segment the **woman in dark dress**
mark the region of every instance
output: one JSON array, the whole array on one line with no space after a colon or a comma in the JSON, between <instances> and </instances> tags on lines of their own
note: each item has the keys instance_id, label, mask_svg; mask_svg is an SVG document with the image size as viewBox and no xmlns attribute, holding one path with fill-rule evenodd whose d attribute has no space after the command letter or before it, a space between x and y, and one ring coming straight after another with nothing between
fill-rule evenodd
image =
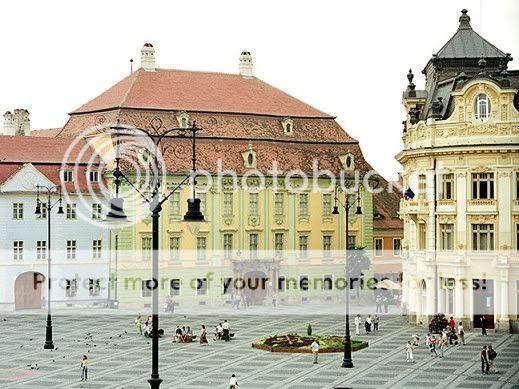
<instances>
[{"instance_id":1,"label":"woman in dark dress","mask_svg":"<svg viewBox=\"0 0 519 389\"><path fill-rule=\"evenodd\" d=\"M206 325L202 325L201 331L200 334L200 344L206 344L208 343L207 338L207 332L205 326Z\"/></svg>"}]
</instances>

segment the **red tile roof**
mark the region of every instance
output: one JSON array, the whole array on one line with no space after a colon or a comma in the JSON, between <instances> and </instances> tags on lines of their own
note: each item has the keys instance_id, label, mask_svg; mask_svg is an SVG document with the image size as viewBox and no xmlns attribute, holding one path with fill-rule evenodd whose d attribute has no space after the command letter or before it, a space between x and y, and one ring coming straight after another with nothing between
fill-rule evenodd
<instances>
[{"instance_id":1,"label":"red tile roof","mask_svg":"<svg viewBox=\"0 0 519 389\"><path fill-rule=\"evenodd\" d=\"M54 137L58 135L61 132L62 128L51 128L49 129L42 129L38 130L34 129L31 130L30 136L45 137Z\"/></svg>"},{"instance_id":2,"label":"red tile roof","mask_svg":"<svg viewBox=\"0 0 519 389\"><path fill-rule=\"evenodd\" d=\"M399 218L398 213L400 205L401 191L398 186L398 183L392 183L382 179L380 184L384 189L382 192L374 194L374 216L377 214L381 217L374 217L373 226L374 230L398 229L403 231L403 221ZM388 190L391 186L391 192Z\"/></svg>"},{"instance_id":3,"label":"red tile roof","mask_svg":"<svg viewBox=\"0 0 519 389\"><path fill-rule=\"evenodd\" d=\"M194 112L208 112L254 114L278 116L331 118L331 116L256 78L244 78L236 74L159 69L154 72L146 71L140 68L94 99L72 112L72 115L81 113L94 112L118 108L129 108L167 110L184 110Z\"/></svg>"}]
</instances>

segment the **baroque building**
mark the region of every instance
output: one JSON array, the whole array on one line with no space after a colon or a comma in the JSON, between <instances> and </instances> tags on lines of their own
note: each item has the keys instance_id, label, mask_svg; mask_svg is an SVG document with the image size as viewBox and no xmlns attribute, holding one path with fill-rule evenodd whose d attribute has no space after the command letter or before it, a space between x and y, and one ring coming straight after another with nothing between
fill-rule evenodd
<instances>
[{"instance_id":1,"label":"baroque building","mask_svg":"<svg viewBox=\"0 0 519 389\"><path fill-rule=\"evenodd\" d=\"M156 68L154 46L148 43L143 46L140 68L95 98L74 111L63 129L51 134L60 137L85 137L98 152L110 126L118 123L123 126L138 127L159 134L170 128L185 128L195 121L202 129L197 140L197 167L210 175L197 177L197 195L202 201L202 210L208 221L194 230L181 223L191 191L184 185L166 201L161 218L161 297L171 296L180 306L192 306L229 303L231 294L246 294L251 304L268 304L274 295L281 304L340 300L345 294L337 281L344 276L344 248L346 243L344 215L333 217L335 187L330 187L331 177L352 176L356 170L362 177L373 169L364 159L358 142L346 133L333 117L275 88L253 76L253 64L250 52L241 52L238 74L187 71ZM112 246L117 235L117 266L110 271L117 276L117 296L123 306L149 307L149 283L151 263L151 224L147 209L136 206L128 211L137 223L113 233ZM164 156L167 179L165 191L175 188L191 170L190 139L167 139ZM358 189L363 215L351 214L348 242L371 250L373 243L373 196L362 184ZM250 280L266 279L266 288L243 291L235 280ZM306 187L301 176L306 173L311 177L317 170L328 171L330 175L317 173L315 180ZM137 187L143 184L130 169L127 173ZM226 171L236 172L237 183L228 175ZM112 152L105 162L109 165L114 160ZM339 198L345 195L339 190Z\"/></svg>"},{"instance_id":2,"label":"baroque building","mask_svg":"<svg viewBox=\"0 0 519 389\"><path fill-rule=\"evenodd\" d=\"M467 11L463 9L457 32L427 63L423 72L425 76L425 89L417 89L413 82L414 76L410 69L408 76L409 84L403 95L403 104L408 117L404 123L403 148L396 158L403 166L403 185L406 192L401 204L400 214L404 221L403 262L403 303L412 323L427 322L432 314L439 312L454 316L468 326L480 327L485 320L488 328L495 328L501 331L518 330L517 318L519 294L519 199L519 71L507 69L512 57L491 44L472 29Z\"/></svg>"}]
</instances>

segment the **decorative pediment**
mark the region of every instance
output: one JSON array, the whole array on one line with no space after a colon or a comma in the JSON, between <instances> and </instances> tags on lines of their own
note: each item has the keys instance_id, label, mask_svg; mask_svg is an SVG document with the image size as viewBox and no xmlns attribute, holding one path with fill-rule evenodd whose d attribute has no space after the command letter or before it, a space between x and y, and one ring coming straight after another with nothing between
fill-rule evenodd
<instances>
[{"instance_id":1,"label":"decorative pediment","mask_svg":"<svg viewBox=\"0 0 519 389\"><path fill-rule=\"evenodd\" d=\"M7 179L3 185L0 185L0 192L36 192L36 186L38 185L50 187L56 185L30 163L25 163L23 167L14 174L8 179Z\"/></svg>"}]
</instances>

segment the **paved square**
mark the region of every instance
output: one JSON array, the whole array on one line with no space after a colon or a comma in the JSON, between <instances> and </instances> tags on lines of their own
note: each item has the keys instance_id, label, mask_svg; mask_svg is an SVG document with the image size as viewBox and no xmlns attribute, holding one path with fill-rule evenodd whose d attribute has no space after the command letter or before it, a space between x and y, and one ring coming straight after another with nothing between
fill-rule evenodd
<instances>
[{"instance_id":1,"label":"paved square","mask_svg":"<svg viewBox=\"0 0 519 389\"><path fill-rule=\"evenodd\" d=\"M422 344L415 352L416 364L406 364L403 349L405 343L413 333L423 334L424 330L407 326L401 316L382 317L379 332L361 338L369 341L369 348L353 353L354 369L341 369L342 354L320 354L318 365L313 365L310 354L271 353L251 348L251 343L263 336L292 332L304 333L309 322L317 334L343 334L343 317L338 315L307 316L297 315L225 315L237 336L230 342L211 342L203 347L199 343L175 344L171 342L173 330L177 324L191 326L196 332L203 323L210 328L224 317L215 314L193 315L176 314L161 317L161 328L166 329L166 336L161 339L160 358L160 374L164 381L161 388L225 388L231 374L237 374L240 388L332 388L336 387L367 388L510 388L519 383L519 336L506 334L483 337L476 333L467 334L467 346L450 346L444 359L432 358ZM151 341L134 334L133 317L120 312L114 315L100 310L77 316L61 313L54 316L54 339L56 347L54 351L43 350L45 327L45 314L32 315L6 314L0 321L0 388L110 388L127 389L146 388L150 370ZM478 354L482 344L492 344L498 352L497 363L501 373L481 376ZM82 383L79 378L79 359L84 352L90 352L89 381Z\"/></svg>"}]
</instances>

